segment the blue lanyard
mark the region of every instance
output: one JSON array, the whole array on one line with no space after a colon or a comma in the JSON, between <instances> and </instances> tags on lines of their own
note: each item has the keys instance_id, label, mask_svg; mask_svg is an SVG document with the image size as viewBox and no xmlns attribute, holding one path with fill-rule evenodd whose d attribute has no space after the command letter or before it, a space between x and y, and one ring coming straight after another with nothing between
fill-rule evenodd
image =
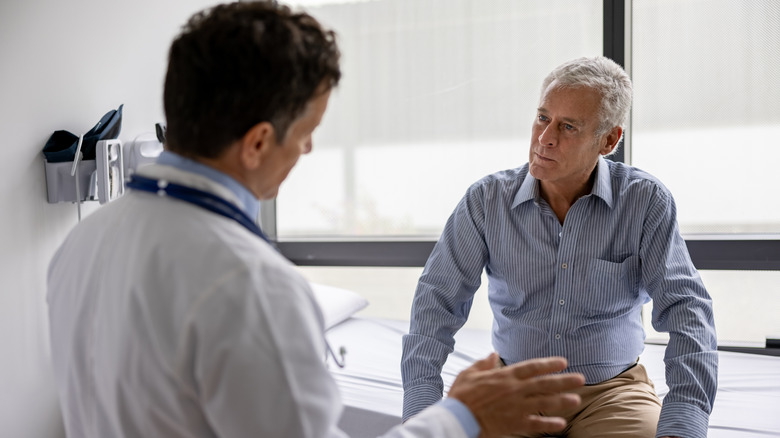
<instances>
[{"instance_id":1,"label":"blue lanyard","mask_svg":"<svg viewBox=\"0 0 780 438\"><path fill-rule=\"evenodd\" d=\"M170 197L190 203L230 219L234 220L267 242L274 245L255 222L240 209L236 206L220 197L208 192L177 184L162 180L158 180L144 177L137 175L133 175L130 180L126 183L126 187L133 189Z\"/></svg>"}]
</instances>

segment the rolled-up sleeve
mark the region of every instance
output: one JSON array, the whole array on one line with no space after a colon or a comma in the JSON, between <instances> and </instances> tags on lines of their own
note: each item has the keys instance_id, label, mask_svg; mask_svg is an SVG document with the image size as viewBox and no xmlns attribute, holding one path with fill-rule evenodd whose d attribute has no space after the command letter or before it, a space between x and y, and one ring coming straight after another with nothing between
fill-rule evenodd
<instances>
[{"instance_id":1,"label":"rolled-up sleeve","mask_svg":"<svg viewBox=\"0 0 780 438\"><path fill-rule=\"evenodd\" d=\"M670 337L665 355L666 381L670 392L665 396L656 436L706 437L709 419L717 389L717 371L718 367L717 344L711 298L691 260L685 242L678 231L675 202L669 193L659 189L648 213L641 247L642 277L648 292L653 300L653 326L657 331L669 333Z\"/></svg>"},{"instance_id":2,"label":"rolled-up sleeve","mask_svg":"<svg viewBox=\"0 0 780 438\"><path fill-rule=\"evenodd\" d=\"M419 281L413 302L409 334L404 336L401 367L404 390L403 417L404 421L441 399L443 394L443 384L441 372L448 355L453 352L454 344L453 336L467 320L475 291L479 288L481 275L487 260L487 248L484 238L484 212L479 188L475 185L471 187L448 220L442 235L433 250Z\"/></svg>"}]
</instances>

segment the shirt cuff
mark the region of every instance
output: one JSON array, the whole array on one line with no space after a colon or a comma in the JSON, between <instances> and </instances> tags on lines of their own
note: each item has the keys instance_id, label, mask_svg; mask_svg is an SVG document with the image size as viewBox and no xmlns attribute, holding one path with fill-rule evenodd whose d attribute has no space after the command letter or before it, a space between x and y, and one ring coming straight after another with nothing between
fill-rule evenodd
<instances>
[{"instance_id":1,"label":"shirt cuff","mask_svg":"<svg viewBox=\"0 0 780 438\"><path fill-rule=\"evenodd\" d=\"M689 438L706 438L708 429L709 418L709 414L697 407L686 403L674 402L672 403L663 403L657 430L656 437L671 436L679 436Z\"/></svg>"},{"instance_id":2,"label":"shirt cuff","mask_svg":"<svg viewBox=\"0 0 780 438\"><path fill-rule=\"evenodd\" d=\"M470 438L477 438L481 432L481 427L472 413L463 403L456 399L451 398L447 398L440 401L439 405L451 412L457 419L463 428L466 434Z\"/></svg>"},{"instance_id":3,"label":"shirt cuff","mask_svg":"<svg viewBox=\"0 0 780 438\"><path fill-rule=\"evenodd\" d=\"M443 396L441 390L432 385L423 384L404 389L403 406L403 410L402 421L406 421L426 408L435 404L441 401Z\"/></svg>"}]
</instances>

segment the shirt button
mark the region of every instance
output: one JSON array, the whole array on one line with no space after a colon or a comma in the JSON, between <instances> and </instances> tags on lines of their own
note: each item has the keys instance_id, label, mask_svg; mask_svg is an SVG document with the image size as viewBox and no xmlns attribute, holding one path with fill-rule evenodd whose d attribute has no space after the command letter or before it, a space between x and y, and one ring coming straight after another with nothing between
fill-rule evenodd
<instances>
[{"instance_id":1,"label":"shirt button","mask_svg":"<svg viewBox=\"0 0 780 438\"><path fill-rule=\"evenodd\" d=\"M566 263L562 263L561 267L564 269L567 269L568 268L568 264Z\"/></svg>"},{"instance_id":2,"label":"shirt button","mask_svg":"<svg viewBox=\"0 0 780 438\"><path fill-rule=\"evenodd\" d=\"M562 232L559 232L558 236L561 237L562 237Z\"/></svg>"},{"instance_id":3,"label":"shirt button","mask_svg":"<svg viewBox=\"0 0 780 438\"><path fill-rule=\"evenodd\" d=\"M557 340L561 338L561 335L560 334L556 334L555 337L556 341Z\"/></svg>"},{"instance_id":4,"label":"shirt button","mask_svg":"<svg viewBox=\"0 0 780 438\"><path fill-rule=\"evenodd\" d=\"M560 301L559 299L559 304L562 305L566 304L565 303L565 302L562 298Z\"/></svg>"}]
</instances>

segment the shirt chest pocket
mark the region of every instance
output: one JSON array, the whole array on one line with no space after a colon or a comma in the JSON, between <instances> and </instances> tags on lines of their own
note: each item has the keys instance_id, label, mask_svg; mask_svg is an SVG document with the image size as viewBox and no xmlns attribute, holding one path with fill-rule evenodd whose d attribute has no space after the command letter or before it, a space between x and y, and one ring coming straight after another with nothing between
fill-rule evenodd
<instances>
[{"instance_id":1,"label":"shirt chest pocket","mask_svg":"<svg viewBox=\"0 0 780 438\"><path fill-rule=\"evenodd\" d=\"M638 284L640 263L638 256L630 256L621 262L614 262L598 259L591 259L588 266L587 279L588 287L587 296L583 298L583 309L586 316L602 318L612 318L629 311L636 305L639 293Z\"/></svg>"}]
</instances>

